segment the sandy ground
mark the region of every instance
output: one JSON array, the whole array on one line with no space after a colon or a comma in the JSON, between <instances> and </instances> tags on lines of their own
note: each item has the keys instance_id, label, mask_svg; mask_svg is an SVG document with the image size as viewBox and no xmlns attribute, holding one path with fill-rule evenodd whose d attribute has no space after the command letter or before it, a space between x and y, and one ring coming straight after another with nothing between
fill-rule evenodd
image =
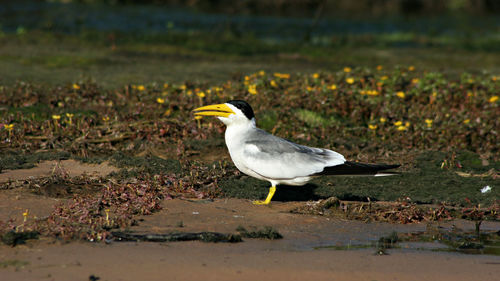
<instances>
[{"instance_id":1,"label":"sandy ground","mask_svg":"<svg viewBox=\"0 0 500 281\"><path fill-rule=\"evenodd\" d=\"M380 256L373 255L373 250L339 251L326 249L301 251L275 248L272 241L248 241L240 244L207 244L200 242L187 242L163 244L147 243L115 243L110 245L83 243L75 243L51 245L38 243L34 246L24 246L9 250L2 246L0 257L25 261L30 263L19 268L11 267L0 269L0 280L88 280L91 275L98 277L102 280L420 280L497 280L500 275L500 259L492 256L470 256L455 254L418 251L393 251L390 255Z\"/></svg>"},{"instance_id":2,"label":"sandy ground","mask_svg":"<svg viewBox=\"0 0 500 281\"><path fill-rule=\"evenodd\" d=\"M242 225L248 229L269 225L274 227L285 237L280 240L245 239L242 243L231 244L226 243L180 242L161 243L139 242L114 242L110 244L83 242L66 243L43 239L15 247L0 246L0 261L12 264L0 270L0 280L89 280L90 275L104 280L404 280L497 280L500 275L500 256L470 255L416 249L410 245L397 249L388 250L388 255L376 256L374 248L346 251L334 250L325 246L367 243L393 231L403 232L425 230L425 224L404 225L381 223L367 223L314 216L291 214L286 211L300 203L277 203L267 207L252 205L250 201L234 199L209 201L193 201L176 199L164 202L164 209L151 216L145 216L138 226L131 228L133 232L164 233L175 231L217 231L234 233L237 226ZM452 223L464 228L473 227L469 222L459 221ZM498 228L499 224L488 223L483 227L491 229Z\"/></svg>"},{"instance_id":3,"label":"sandy ground","mask_svg":"<svg viewBox=\"0 0 500 281\"><path fill-rule=\"evenodd\" d=\"M31 169L5 170L0 173L0 184L12 181L37 178L42 177L49 176L55 172L59 172L62 171L73 177L84 174L98 176L103 176L118 170L116 167L111 166L105 162L100 164L86 164L75 160L69 159L70 160L52 161L44 161L40 163L35 167Z\"/></svg>"},{"instance_id":4,"label":"sandy ground","mask_svg":"<svg viewBox=\"0 0 500 281\"><path fill-rule=\"evenodd\" d=\"M447 252L434 252L429 250L441 246L437 243L411 244L401 244L401 249L388 249L388 255L376 255L374 248L345 251L335 250L327 246L344 245L355 245L371 243L393 231L402 232L424 231L427 226L423 224L406 225L382 223L367 223L320 216L293 214L289 210L308 202L274 202L269 206L255 206L249 200L233 199L201 200L173 199L164 201L162 210L150 216L140 217L139 225L132 227L131 231L139 233L157 233L212 231L235 234L237 226L242 226L250 230L271 225L285 237L279 240L244 239L242 243L231 244L226 243L180 242L161 243L139 242L115 242L109 243L74 242L66 243L45 238L14 247L0 245L0 280L91 280L94 276L102 280L455 280L500 280L500 257L485 255L469 255ZM22 219L22 212L29 207L31 216L45 217L55 204L63 200L33 194L21 188L0 191L0 220L11 218ZM444 227L455 225L461 228L473 228L472 222L456 221L439 224ZM483 224L483 229L500 230L500 223L488 223ZM106 171L89 164L85 169ZM417 250L422 247L428 250Z\"/></svg>"}]
</instances>

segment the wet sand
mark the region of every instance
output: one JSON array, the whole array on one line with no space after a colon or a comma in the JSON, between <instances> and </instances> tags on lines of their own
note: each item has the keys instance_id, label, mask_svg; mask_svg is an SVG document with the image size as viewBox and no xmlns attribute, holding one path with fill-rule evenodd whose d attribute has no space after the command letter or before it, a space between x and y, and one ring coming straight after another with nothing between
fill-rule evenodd
<instances>
[{"instance_id":1,"label":"wet sand","mask_svg":"<svg viewBox=\"0 0 500 281\"><path fill-rule=\"evenodd\" d=\"M67 243L45 239L28 241L27 245L20 245L13 248L4 245L0 246L0 262L8 262L12 265L0 269L0 280L88 280L92 276L105 280L405 280L495 280L500 274L500 256L472 255L407 248L387 250L389 255L377 255L374 248L344 251L332 249L326 246L369 243L393 231L403 232L420 231L426 228L425 224L404 225L383 223L368 223L316 216L291 214L287 211L300 203L295 202L285 203L276 202L270 206L254 206L247 200L234 199L209 201L176 199L164 201L164 209L150 216L144 216L138 226L132 227L132 231L140 233L155 233L203 231L235 232L236 227L240 225L249 228L269 225L277 229L285 238L278 240L245 239L242 243L171 242L167 243L135 242L113 242L109 243L73 242ZM474 227L470 222L456 221L442 225L456 224L466 228ZM493 229L498 228L498 223L485 223L485 228Z\"/></svg>"},{"instance_id":2,"label":"wet sand","mask_svg":"<svg viewBox=\"0 0 500 281\"><path fill-rule=\"evenodd\" d=\"M237 244L210 244L198 242L162 243L114 243L110 245L85 243L54 244L38 243L32 246L22 246L14 248L0 247L0 259L5 259L25 261L30 263L17 269L13 267L0 269L0 280L88 280L91 275L98 277L102 280L420 280L494 280L500 276L500 258L491 256L472 256L460 254L404 250L391 251L390 255L379 256L373 254L373 250L340 251L327 249L317 250L278 249L272 241L253 240Z\"/></svg>"}]
</instances>

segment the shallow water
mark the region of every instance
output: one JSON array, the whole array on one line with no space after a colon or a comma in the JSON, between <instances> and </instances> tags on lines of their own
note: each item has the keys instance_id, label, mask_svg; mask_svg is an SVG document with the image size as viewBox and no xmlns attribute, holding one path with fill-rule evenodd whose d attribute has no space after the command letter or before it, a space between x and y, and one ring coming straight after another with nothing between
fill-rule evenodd
<instances>
[{"instance_id":1,"label":"shallow water","mask_svg":"<svg viewBox=\"0 0 500 281\"><path fill-rule=\"evenodd\" d=\"M311 42L318 44L331 44L331 36L348 35L385 35L387 41L394 41L394 46L405 47L408 36L419 35L462 37L469 39L495 37L500 26L500 15L483 16L479 17L453 14L436 16L405 17L397 15L375 18L370 18L353 15L324 15L318 22L312 18L280 17L245 15L231 15L220 13L206 13L185 8L149 5L102 5L33 1L10 1L0 4L1 29L6 32L22 32L26 29L39 29L56 32L77 33L88 30L164 34L171 32L230 32L237 35L245 33L270 42L277 41L302 41L306 38L311 38Z\"/></svg>"}]
</instances>

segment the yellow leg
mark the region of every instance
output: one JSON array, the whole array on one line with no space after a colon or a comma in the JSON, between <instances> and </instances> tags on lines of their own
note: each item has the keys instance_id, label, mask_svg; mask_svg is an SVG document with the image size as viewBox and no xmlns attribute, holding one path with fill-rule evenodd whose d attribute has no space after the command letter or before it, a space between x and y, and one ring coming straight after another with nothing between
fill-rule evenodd
<instances>
[{"instance_id":1,"label":"yellow leg","mask_svg":"<svg viewBox=\"0 0 500 281\"><path fill-rule=\"evenodd\" d=\"M275 186L271 186L273 187L270 187L269 192L265 200L266 201L253 201L253 204L258 205L265 205L269 204L276 191L276 187Z\"/></svg>"}]
</instances>

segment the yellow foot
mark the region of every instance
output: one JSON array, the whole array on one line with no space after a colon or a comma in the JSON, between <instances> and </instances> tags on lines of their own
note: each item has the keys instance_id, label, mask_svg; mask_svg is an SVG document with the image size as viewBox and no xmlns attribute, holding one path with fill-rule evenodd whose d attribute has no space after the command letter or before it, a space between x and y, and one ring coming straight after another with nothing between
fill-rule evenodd
<instances>
[{"instance_id":1,"label":"yellow foot","mask_svg":"<svg viewBox=\"0 0 500 281\"><path fill-rule=\"evenodd\" d=\"M252 203L255 205L267 205L271 202L261 201L253 201Z\"/></svg>"},{"instance_id":2,"label":"yellow foot","mask_svg":"<svg viewBox=\"0 0 500 281\"><path fill-rule=\"evenodd\" d=\"M253 201L253 204L258 205L268 205L270 202L276 190L276 188L277 187L273 186L271 188L270 186L269 192L265 200L263 201Z\"/></svg>"}]
</instances>

